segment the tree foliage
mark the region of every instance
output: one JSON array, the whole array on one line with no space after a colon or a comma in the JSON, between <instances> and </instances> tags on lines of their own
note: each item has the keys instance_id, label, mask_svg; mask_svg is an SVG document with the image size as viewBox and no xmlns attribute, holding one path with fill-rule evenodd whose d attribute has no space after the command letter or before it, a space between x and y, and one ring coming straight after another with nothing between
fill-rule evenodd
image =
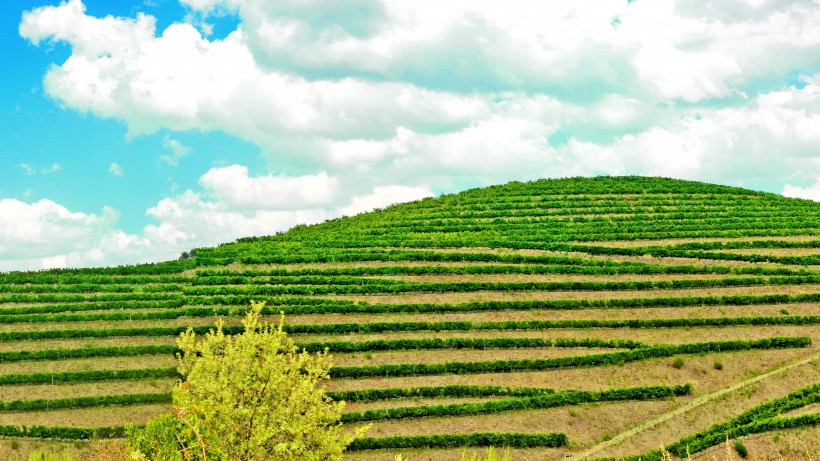
<instances>
[{"instance_id":1,"label":"tree foliage","mask_svg":"<svg viewBox=\"0 0 820 461\"><path fill-rule=\"evenodd\" d=\"M239 460L340 460L344 449L353 439L354 434L343 429L339 420L345 403L331 400L317 384L327 378L332 361L327 351L312 354L298 349L283 330L283 321L275 326L260 321L262 303L255 303L243 321L244 333L236 335L225 334L221 320L214 329L200 337L190 328L177 339L179 372L185 379L175 386L173 393L175 419L167 417L158 423L163 427L147 426L145 430L155 432L149 437L140 437L139 431L134 431L128 441L148 459L166 461L170 455L154 449L175 445L178 459Z\"/></svg>"}]
</instances>

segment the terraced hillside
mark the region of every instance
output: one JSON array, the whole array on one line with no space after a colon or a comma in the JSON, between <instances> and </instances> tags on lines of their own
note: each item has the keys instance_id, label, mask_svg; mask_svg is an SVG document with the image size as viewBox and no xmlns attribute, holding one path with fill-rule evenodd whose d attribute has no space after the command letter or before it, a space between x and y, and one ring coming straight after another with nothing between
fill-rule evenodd
<instances>
[{"instance_id":1,"label":"terraced hillside","mask_svg":"<svg viewBox=\"0 0 820 461\"><path fill-rule=\"evenodd\" d=\"M174 336L190 325L204 332L219 316L235 326L251 300L267 301L267 314L286 313L286 328L298 343L311 350L329 349L334 355L331 395L349 402L345 419L349 424L373 423L367 438L356 441L349 459L393 459L392 453L408 453L411 460L459 459L462 445L512 445L517 459L601 458L645 454L665 445L674 453L700 452L730 437L742 436L753 460L778 451L791 460L820 450L820 204L734 188L658 178L625 177L551 180L509 184L405 204L370 213L196 251L193 259L154 265L0 275L0 417L1 434L64 438L117 437L124 423L140 423L167 408L175 372Z\"/></svg>"}]
</instances>

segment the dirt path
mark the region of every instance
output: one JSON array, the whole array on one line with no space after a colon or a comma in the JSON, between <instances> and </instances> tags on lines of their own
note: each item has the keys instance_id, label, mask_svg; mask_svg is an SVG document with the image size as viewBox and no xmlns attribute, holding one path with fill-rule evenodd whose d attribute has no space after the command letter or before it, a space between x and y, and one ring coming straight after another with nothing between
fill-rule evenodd
<instances>
[{"instance_id":1,"label":"dirt path","mask_svg":"<svg viewBox=\"0 0 820 461\"><path fill-rule=\"evenodd\" d=\"M658 425L671 418L694 409L714 399L735 391L749 385L763 380L775 375L820 359L820 354L816 354L749 379L740 382L731 386L702 396L670 412L661 415L626 431L619 434L610 439L592 447L583 453L565 459L569 460L577 461L590 459L591 456L609 447L617 444L639 433Z\"/></svg>"}]
</instances>

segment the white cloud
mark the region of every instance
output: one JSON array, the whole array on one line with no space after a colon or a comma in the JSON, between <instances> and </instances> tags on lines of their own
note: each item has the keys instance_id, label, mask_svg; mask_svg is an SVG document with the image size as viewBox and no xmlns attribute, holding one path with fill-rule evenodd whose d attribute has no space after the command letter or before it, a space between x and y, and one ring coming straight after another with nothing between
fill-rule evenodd
<instances>
[{"instance_id":1,"label":"white cloud","mask_svg":"<svg viewBox=\"0 0 820 461\"><path fill-rule=\"evenodd\" d=\"M182 252L198 247L215 245L248 236L267 235L286 230L298 224L312 224L343 215L349 215L433 195L427 186L412 187L397 185L378 186L363 194L341 200L340 204L334 204L330 199L337 199L338 180L325 173L292 177L269 175L250 177L246 166L234 165L228 167L211 169L200 178L201 191L188 190L176 196L164 198L145 213L157 222L149 225L138 234L128 234L116 227L118 212L106 207L100 215L72 212L61 205L46 199L30 204L12 199L0 200L0 270L14 270L129 264L174 259Z\"/></svg>"},{"instance_id":2,"label":"white cloud","mask_svg":"<svg viewBox=\"0 0 820 461\"><path fill-rule=\"evenodd\" d=\"M178 196L164 199L148 210L147 214L161 223L157 225L148 225L145 230L145 235L153 241L161 242L178 247L182 251L196 246L215 245L221 242L231 241L239 237L259 235L267 235L284 230L301 223L318 223L328 218L329 214L321 208L285 211L264 209L246 210L234 209L224 203L204 199L201 194L189 190Z\"/></svg>"},{"instance_id":3,"label":"white cloud","mask_svg":"<svg viewBox=\"0 0 820 461\"><path fill-rule=\"evenodd\" d=\"M159 156L159 161L173 166L177 166L180 159L190 154L193 150L178 140L166 135L163 139L163 146L168 152L168 154L162 155Z\"/></svg>"},{"instance_id":4,"label":"white cloud","mask_svg":"<svg viewBox=\"0 0 820 461\"><path fill-rule=\"evenodd\" d=\"M548 177L600 174L650 174L744 185L759 181L777 184L820 176L820 57L820 10L816 1L795 1L555 2L464 0L442 1L359 0L348 2L237 0L180 0L191 12L187 20L157 32L155 18L142 14L129 18L89 16L80 0L26 12L18 31L33 44L58 40L70 44L72 56L50 68L43 81L46 92L66 107L125 122L130 137L158 131L221 131L258 145L271 170L290 174L257 174L240 165L213 168L201 176L198 189L164 199L147 213L158 221L141 235L112 237L106 247L119 254L161 241L166 249L211 244L241 236L279 231L302 220L310 222L460 187ZM235 11L242 25L223 39L212 39L200 32L210 16ZM175 165L192 151L171 133L164 138L160 162ZM22 163L23 172L37 173L41 168ZM805 85L790 86L796 72ZM122 168L114 163L108 171L121 176Z\"/></svg>"},{"instance_id":5,"label":"white cloud","mask_svg":"<svg viewBox=\"0 0 820 461\"><path fill-rule=\"evenodd\" d=\"M474 0L450 0L444 6L441 2L388 0L347 2L332 8L307 2L269 2L265 0L185 1L193 8L206 12L219 5L235 10L242 19L249 46L257 61L270 68L328 76L351 75L382 80L411 82L431 88L461 91L520 91L549 93L572 99L586 99L614 92L655 92L659 97L690 101L729 96L734 90L764 79L779 78L817 53L820 34L815 26L820 15L816 2L766 2L754 7L742 2L721 2L722 9L711 2L550 2ZM611 25L616 16L621 21L617 28Z\"/></svg>"},{"instance_id":6,"label":"white cloud","mask_svg":"<svg viewBox=\"0 0 820 461\"><path fill-rule=\"evenodd\" d=\"M292 75L259 68L249 50L243 33L237 30L223 40L206 41L192 25L172 24L156 38L153 18L142 15L133 20L109 17L100 19L85 15L83 5L77 0L60 6L39 8L25 14L20 27L21 35L36 43L45 40L65 40L73 46L73 53L66 62L49 70L45 79L45 91L69 106L101 116L121 119L127 123L131 134L151 133L161 128L214 130L219 129L273 150L281 145L282 134L336 137L355 135L380 136L391 133L396 123L424 130L468 123L469 116L484 108L480 98L442 94L399 83L372 83L349 79L313 81Z\"/></svg>"},{"instance_id":7,"label":"white cloud","mask_svg":"<svg viewBox=\"0 0 820 461\"><path fill-rule=\"evenodd\" d=\"M97 215L72 212L51 200L43 199L30 204L14 199L1 199L0 204L0 260L12 259L48 257L62 251L75 251L91 245L98 235L113 223L117 216L113 209L105 209L102 215Z\"/></svg>"},{"instance_id":8,"label":"white cloud","mask_svg":"<svg viewBox=\"0 0 820 461\"><path fill-rule=\"evenodd\" d=\"M784 166L807 162L805 153L817 148L817 85L812 83L801 90L783 88L782 78L795 67L812 68L820 54L820 9L803 2L779 2L737 7L748 19L740 22L726 10L708 5L698 10L673 2L600 3L582 6L571 2L517 2L512 6L491 1L415 2L364 0L336 5L252 0L192 0L184 3L198 13L236 11L243 25L223 40L207 40L192 25L175 23L156 36L154 18L141 14L132 19L88 16L79 0L56 7L43 7L24 14L19 33L34 43L60 39L72 45L72 57L49 71L44 82L47 92L72 108L125 121L132 135L160 130L220 130L255 143L278 169L330 174L349 187L335 203L385 184L424 185L446 189L454 180L488 183L547 176L604 172L645 173L711 180L726 171L750 171L731 167L740 162L766 163L753 151L785 144L794 149L781 149ZM161 161L173 164L190 151L169 135ZM616 29L609 24L616 15L622 22Z\"/></svg>"},{"instance_id":9,"label":"white cloud","mask_svg":"<svg viewBox=\"0 0 820 461\"><path fill-rule=\"evenodd\" d=\"M23 170L24 174L30 176L36 173L36 170L31 166L26 163L21 163L17 165L19 166L18 167Z\"/></svg>"},{"instance_id":10,"label":"white cloud","mask_svg":"<svg viewBox=\"0 0 820 461\"><path fill-rule=\"evenodd\" d=\"M123 168L117 163L111 163L108 169L109 173L115 176L122 176L124 172Z\"/></svg>"},{"instance_id":11,"label":"white cloud","mask_svg":"<svg viewBox=\"0 0 820 461\"><path fill-rule=\"evenodd\" d=\"M782 194L787 197L807 199L820 202L820 179L817 179L814 183L805 187L801 187L788 184L785 186Z\"/></svg>"},{"instance_id":12,"label":"white cloud","mask_svg":"<svg viewBox=\"0 0 820 461\"><path fill-rule=\"evenodd\" d=\"M407 202L434 196L433 192L426 186L411 187L395 185L393 186L378 186L373 189L372 193L353 197L350 204L339 208L334 214L344 216L352 216L356 214L386 207L394 204Z\"/></svg>"},{"instance_id":13,"label":"white cloud","mask_svg":"<svg viewBox=\"0 0 820 461\"><path fill-rule=\"evenodd\" d=\"M338 192L338 180L329 176L324 172L318 174L295 177L283 176L269 176L250 177L247 167L239 165L233 165L222 168L212 168L200 178L199 184L219 201L229 207L236 209L292 210L329 204L335 199Z\"/></svg>"},{"instance_id":14,"label":"white cloud","mask_svg":"<svg viewBox=\"0 0 820 461\"><path fill-rule=\"evenodd\" d=\"M59 163L53 163L48 167L39 168L31 165L27 163L21 163L17 165L22 171L25 175L30 176L34 175L38 173L45 174L51 174L60 171L62 168Z\"/></svg>"}]
</instances>

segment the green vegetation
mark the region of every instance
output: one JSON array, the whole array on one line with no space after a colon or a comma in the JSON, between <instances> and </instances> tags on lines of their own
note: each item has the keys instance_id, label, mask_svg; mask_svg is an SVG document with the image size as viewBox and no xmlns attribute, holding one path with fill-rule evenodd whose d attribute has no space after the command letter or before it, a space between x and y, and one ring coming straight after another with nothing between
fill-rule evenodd
<instances>
[{"instance_id":1,"label":"green vegetation","mask_svg":"<svg viewBox=\"0 0 820 461\"><path fill-rule=\"evenodd\" d=\"M299 350L283 331L281 322L277 328L260 321L261 305L255 305L243 319L244 333L233 336L225 335L221 323L201 338L190 329L177 339L179 368L183 379L173 389L174 415L161 415L142 428L128 429L128 447L140 460L171 461L187 459L236 460L338 460L355 435L343 431L339 422L345 404L330 399L317 384L327 379L330 361L326 352L313 354Z\"/></svg>"},{"instance_id":2,"label":"green vegetation","mask_svg":"<svg viewBox=\"0 0 820 461\"><path fill-rule=\"evenodd\" d=\"M737 439L734 442L734 446L735 450L741 458L746 458L748 455L748 450L741 440Z\"/></svg>"},{"instance_id":3,"label":"green vegetation","mask_svg":"<svg viewBox=\"0 0 820 461\"><path fill-rule=\"evenodd\" d=\"M351 430L372 423L368 438L354 440L348 450L427 450L419 458L454 457L465 447L511 447L529 459L549 459L582 452L650 419L750 378L817 355L820 320L820 204L731 187L657 178L601 177L510 183L414 202L273 235L187 251L179 261L125 267L0 273L0 407L5 417L0 436L72 440L124 437L130 423L132 442L144 447L161 440L153 456L167 460L179 455L179 446L200 447L196 432L171 411L173 383L193 370L172 367L174 354L195 357L172 341L180 334L206 336L215 320L223 320L221 342L248 331L240 322L259 303L265 303L259 315L288 318L281 330L302 354L333 354L333 367L326 371L324 402L346 408L335 413ZM701 432L684 430L674 444L654 438L650 429L634 436L636 446L660 446L679 458L749 434L817 426L820 417L807 406L818 402L816 368L807 362L776 386L739 390L745 400L717 399L706 407L733 417ZM225 399L194 411L203 419L226 401L239 402L238 384L224 381ZM640 455L627 442L617 457ZM667 459L661 451L642 455L642 459ZM225 444L240 447L238 440L225 435ZM171 430L179 439L162 438Z\"/></svg>"}]
</instances>

